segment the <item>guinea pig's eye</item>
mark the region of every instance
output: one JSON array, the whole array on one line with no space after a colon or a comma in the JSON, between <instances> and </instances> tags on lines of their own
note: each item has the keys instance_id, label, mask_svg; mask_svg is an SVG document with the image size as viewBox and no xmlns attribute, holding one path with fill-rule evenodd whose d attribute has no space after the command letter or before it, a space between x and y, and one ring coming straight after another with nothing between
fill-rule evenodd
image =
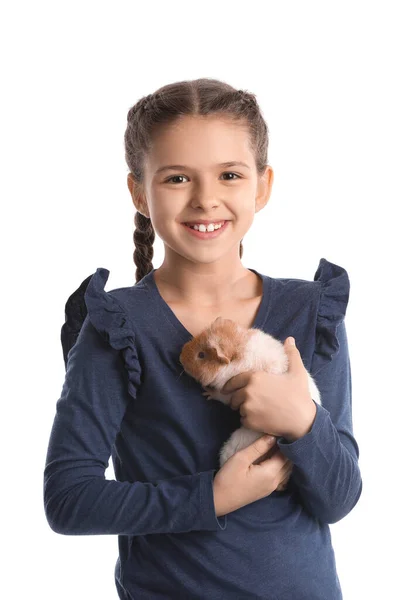
<instances>
[{"instance_id":1,"label":"guinea pig's eye","mask_svg":"<svg viewBox=\"0 0 400 600\"><path fill-rule=\"evenodd\" d=\"M205 357L205 353L202 351L201 350L198 354L199 359L200 358L204 358Z\"/></svg>"}]
</instances>

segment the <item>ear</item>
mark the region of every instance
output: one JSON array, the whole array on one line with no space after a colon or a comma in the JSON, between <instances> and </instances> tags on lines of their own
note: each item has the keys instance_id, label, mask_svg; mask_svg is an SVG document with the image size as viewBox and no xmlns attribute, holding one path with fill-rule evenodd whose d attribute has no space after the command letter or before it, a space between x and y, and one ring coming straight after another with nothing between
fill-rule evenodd
<instances>
[{"instance_id":1,"label":"ear","mask_svg":"<svg viewBox=\"0 0 400 600\"><path fill-rule=\"evenodd\" d=\"M223 353L219 348L216 349L218 360L221 362L225 364L229 364L230 362L229 358L225 355Z\"/></svg>"},{"instance_id":2,"label":"ear","mask_svg":"<svg viewBox=\"0 0 400 600\"><path fill-rule=\"evenodd\" d=\"M127 183L132 199L134 205L137 211L148 218L150 218L150 214L148 208L147 202L144 195L140 185L134 180L133 174L129 171L127 178Z\"/></svg>"},{"instance_id":3,"label":"ear","mask_svg":"<svg viewBox=\"0 0 400 600\"><path fill-rule=\"evenodd\" d=\"M229 358L225 355L219 347L217 344L216 346L211 348L210 350L212 354L218 361L223 363L225 364L229 364L230 362Z\"/></svg>"},{"instance_id":4,"label":"ear","mask_svg":"<svg viewBox=\"0 0 400 600\"><path fill-rule=\"evenodd\" d=\"M211 327L215 327L219 325L223 322L224 323L228 323L232 325L237 326L237 323L231 319L225 318L221 316L219 316L213 321Z\"/></svg>"},{"instance_id":5,"label":"ear","mask_svg":"<svg viewBox=\"0 0 400 600\"><path fill-rule=\"evenodd\" d=\"M267 203L269 199L271 194L274 177L274 173L272 168L267 164L265 167L264 173L258 178L257 193L255 201L255 212L257 212L263 208Z\"/></svg>"},{"instance_id":6,"label":"ear","mask_svg":"<svg viewBox=\"0 0 400 600\"><path fill-rule=\"evenodd\" d=\"M213 322L212 322L210 327L213 328L217 326L223 319L222 316L217 317Z\"/></svg>"}]
</instances>

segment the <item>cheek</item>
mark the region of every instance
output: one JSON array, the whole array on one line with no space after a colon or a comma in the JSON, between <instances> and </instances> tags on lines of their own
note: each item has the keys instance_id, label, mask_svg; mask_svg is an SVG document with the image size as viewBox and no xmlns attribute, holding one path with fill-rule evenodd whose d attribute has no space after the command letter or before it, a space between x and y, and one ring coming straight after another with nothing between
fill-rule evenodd
<instances>
[{"instance_id":1,"label":"cheek","mask_svg":"<svg viewBox=\"0 0 400 600\"><path fill-rule=\"evenodd\" d=\"M243 189L234 197L227 199L227 205L230 209L235 219L240 219L243 224L246 223L249 225L251 224L254 218L256 209L255 192L253 193L247 190Z\"/></svg>"},{"instance_id":2,"label":"cheek","mask_svg":"<svg viewBox=\"0 0 400 600\"><path fill-rule=\"evenodd\" d=\"M176 219L181 209L182 202L181 202L178 194L172 190L160 190L160 188L156 186L152 186L149 191L149 208L151 208L151 217L153 222L156 223L159 228L162 228L162 224L168 221L172 221Z\"/></svg>"},{"instance_id":3,"label":"cheek","mask_svg":"<svg viewBox=\"0 0 400 600\"><path fill-rule=\"evenodd\" d=\"M243 238L250 228L254 220L255 216L254 210L247 207L237 211L234 218L237 222L233 224L237 233L239 238Z\"/></svg>"},{"instance_id":4,"label":"cheek","mask_svg":"<svg viewBox=\"0 0 400 600\"><path fill-rule=\"evenodd\" d=\"M154 218L154 215L152 218L152 224L154 229L156 233L163 241L168 239L168 227L166 224L166 220L163 218Z\"/></svg>"},{"instance_id":5,"label":"cheek","mask_svg":"<svg viewBox=\"0 0 400 600\"><path fill-rule=\"evenodd\" d=\"M173 215L171 211L157 209L156 213L152 214L151 217L153 227L158 236L164 241L171 240L171 234L176 238L176 237L180 231L180 227L182 227L177 220L177 213L174 211Z\"/></svg>"},{"instance_id":6,"label":"cheek","mask_svg":"<svg viewBox=\"0 0 400 600\"><path fill-rule=\"evenodd\" d=\"M251 209L244 213L243 217L243 221L244 219L246 223L246 229L248 230L251 226L255 218L255 214L254 209Z\"/></svg>"},{"instance_id":7,"label":"cheek","mask_svg":"<svg viewBox=\"0 0 400 600\"><path fill-rule=\"evenodd\" d=\"M154 228L158 231L163 232L171 231L171 229L175 229L179 231L180 222L183 218L184 212L184 208L178 196L170 193L169 195L158 195L153 198L152 205L153 209L150 214Z\"/></svg>"}]
</instances>

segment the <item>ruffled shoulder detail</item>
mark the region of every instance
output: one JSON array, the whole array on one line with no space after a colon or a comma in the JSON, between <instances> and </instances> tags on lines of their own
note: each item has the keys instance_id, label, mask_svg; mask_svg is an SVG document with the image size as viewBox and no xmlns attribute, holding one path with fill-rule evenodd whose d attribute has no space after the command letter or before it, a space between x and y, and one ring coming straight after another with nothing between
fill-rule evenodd
<instances>
[{"instance_id":1,"label":"ruffled shoulder detail","mask_svg":"<svg viewBox=\"0 0 400 600\"><path fill-rule=\"evenodd\" d=\"M313 280L320 286L320 293L316 324L316 335L315 348L312 360L311 373L313 376L331 361L339 349L339 343L337 335L337 328L344 320L349 300L350 284L349 278L346 270L342 267L330 262L324 258L321 258Z\"/></svg>"},{"instance_id":2,"label":"ruffled shoulder detail","mask_svg":"<svg viewBox=\"0 0 400 600\"><path fill-rule=\"evenodd\" d=\"M84 297L90 321L105 341L109 343L111 347L121 352L128 375L128 390L131 395L136 398L137 389L140 384L141 369L136 348L134 328L125 311L114 297L111 292L106 292L104 288L109 276L109 270L102 268L98 268L92 276L88 284Z\"/></svg>"},{"instance_id":3,"label":"ruffled shoulder detail","mask_svg":"<svg viewBox=\"0 0 400 600\"><path fill-rule=\"evenodd\" d=\"M110 292L106 292L104 288L109 276L109 270L102 268L97 268L96 272L85 279L73 294L69 297L65 306L65 315L66 319L61 329L61 341L63 350L65 366L67 368L68 353L76 342L85 320L87 316L94 327L105 341L113 348L121 352L128 377L128 391L135 398L140 381L141 369L137 353L133 326L124 310Z\"/></svg>"},{"instance_id":4,"label":"ruffled shoulder detail","mask_svg":"<svg viewBox=\"0 0 400 600\"><path fill-rule=\"evenodd\" d=\"M65 321L61 328L61 342L65 367L67 367L68 354L70 350L76 342L85 319L87 315L87 309L84 299L84 295L92 275L89 275L69 297L65 305Z\"/></svg>"},{"instance_id":5,"label":"ruffled shoulder detail","mask_svg":"<svg viewBox=\"0 0 400 600\"><path fill-rule=\"evenodd\" d=\"M102 268L97 268L96 272L92 275L88 284L84 297L85 302L90 320L102 337L115 349L120 350L131 344L135 337L132 326L129 321L125 312L113 296L111 292L106 292L104 288L109 276L109 270Z\"/></svg>"}]
</instances>

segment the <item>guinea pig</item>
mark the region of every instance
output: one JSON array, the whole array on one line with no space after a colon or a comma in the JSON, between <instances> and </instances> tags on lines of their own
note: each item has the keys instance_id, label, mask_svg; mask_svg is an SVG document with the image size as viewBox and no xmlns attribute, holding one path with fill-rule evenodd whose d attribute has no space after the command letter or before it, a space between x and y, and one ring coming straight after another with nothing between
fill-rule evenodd
<instances>
[{"instance_id":1,"label":"guinea pig","mask_svg":"<svg viewBox=\"0 0 400 600\"><path fill-rule=\"evenodd\" d=\"M202 385L207 391L203 393L208 400L215 399L229 406L231 399L232 393L224 394L220 391L228 380L234 376L243 372L264 370L272 374L282 374L287 371L289 362L283 344L279 340L259 329L253 328L246 329L232 320L218 317L210 325L184 345L179 356L179 360L185 371ZM242 426L235 430L221 448L219 455L219 461L221 467L233 454L249 445L266 433L252 430ZM321 404L319 391L312 376L308 373L310 395L316 403ZM292 472L289 472L286 479L275 490L283 492Z\"/></svg>"}]
</instances>

